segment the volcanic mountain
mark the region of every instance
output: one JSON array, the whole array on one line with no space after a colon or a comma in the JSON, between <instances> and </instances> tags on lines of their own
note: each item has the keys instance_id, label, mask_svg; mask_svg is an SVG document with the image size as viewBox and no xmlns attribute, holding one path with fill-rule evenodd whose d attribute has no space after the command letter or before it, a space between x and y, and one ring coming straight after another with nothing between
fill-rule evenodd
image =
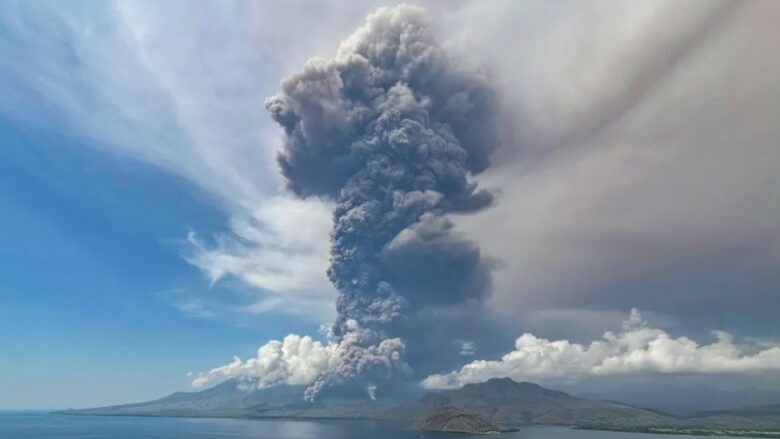
<instances>
[{"instance_id":1,"label":"volcanic mountain","mask_svg":"<svg viewBox=\"0 0 780 439\"><path fill-rule=\"evenodd\" d=\"M203 417L395 420L410 424L417 422L418 427L426 429L489 431L499 431L527 425L562 425L588 428L639 431L702 429L724 429L776 431L780 426L780 407L772 406L735 411L701 412L691 417L680 417L619 402L589 400L527 382L517 382L509 378L495 378L482 383L468 384L459 389L431 392L421 397L371 399L367 397L326 395L313 402L303 400L304 386L280 386L251 391L242 390L239 381L229 380L204 391L175 393L163 398L147 402L89 409L69 410L61 413L79 415Z\"/></svg>"}]
</instances>

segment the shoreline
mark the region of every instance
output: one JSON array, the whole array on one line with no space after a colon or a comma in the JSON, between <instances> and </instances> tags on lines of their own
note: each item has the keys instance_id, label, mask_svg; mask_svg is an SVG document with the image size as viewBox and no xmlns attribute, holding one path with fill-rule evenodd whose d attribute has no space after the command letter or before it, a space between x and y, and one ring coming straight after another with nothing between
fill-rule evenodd
<instances>
[{"instance_id":1,"label":"shoreline","mask_svg":"<svg viewBox=\"0 0 780 439\"><path fill-rule=\"evenodd\" d=\"M570 428L581 430L625 432L627 433L648 434L678 435L699 436L726 436L741 437L764 438L780 438L780 431L776 430L758 430L718 428L694 427L623 427L597 426L574 426Z\"/></svg>"},{"instance_id":2,"label":"shoreline","mask_svg":"<svg viewBox=\"0 0 780 439\"><path fill-rule=\"evenodd\" d=\"M780 431L774 430L757 430L693 427L615 427L604 425L595 426L582 425L529 424L507 428L507 430L487 433L467 432L461 434L502 434L520 431L527 427L537 428L550 427L567 428L575 430L579 430L644 434L683 435L690 436L726 436L780 439ZM120 414L98 413L80 413L80 409L72 410L56 410L52 411L40 410L36 411L52 414L71 416L124 417L137 418L168 418L213 419L260 420L291 421L333 421L342 422L347 421L364 422L368 421L392 424L401 424L412 421L396 419L387 419L363 417L280 416L237 416L154 414ZM417 431L422 430L410 429Z\"/></svg>"}]
</instances>

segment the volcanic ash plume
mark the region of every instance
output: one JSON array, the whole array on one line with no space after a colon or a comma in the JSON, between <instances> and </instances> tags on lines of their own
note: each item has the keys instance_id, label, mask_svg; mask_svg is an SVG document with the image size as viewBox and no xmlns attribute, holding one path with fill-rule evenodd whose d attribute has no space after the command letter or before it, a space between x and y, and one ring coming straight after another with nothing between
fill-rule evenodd
<instances>
[{"instance_id":1,"label":"volcanic ash plume","mask_svg":"<svg viewBox=\"0 0 780 439\"><path fill-rule=\"evenodd\" d=\"M406 6L382 9L368 17L366 23L341 45L334 60L311 59L302 71L284 80L281 93L266 100L266 107L285 132L278 162L291 190L301 197L320 196L337 201L331 238L331 264L327 274L340 293L337 303L338 318L331 328L333 341L338 347L334 367L320 375L306 394L311 399L325 386L353 379L364 380L375 393L375 382L408 370L403 354L415 343L410 330L422 324L415 311L424 307L452 305L482 299L490 289L490 268L482 259L477 246L454 235L447 213L472 212L488 206L494 198L468 178L488 168L490 153L499 145L496 127L497 99L486 74L458 64L436 43L422 9Z\"/></svg>"}]
</instances>

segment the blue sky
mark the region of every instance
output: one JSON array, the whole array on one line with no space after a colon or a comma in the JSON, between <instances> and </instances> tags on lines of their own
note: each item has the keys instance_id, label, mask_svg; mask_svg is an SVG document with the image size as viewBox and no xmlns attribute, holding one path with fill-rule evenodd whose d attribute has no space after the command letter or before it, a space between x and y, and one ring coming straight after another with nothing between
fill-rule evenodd
<instances>
[{"instance_id":1,"label":"blue sky","mask_svg":"<svg viewBox=\"0 0 780 439\"><path fill-rule=\"evenodd\" d=\"M2 2L0 8L0 258L0 408L83 407L148 399L191 388L193 375L230 362L234 355L250 359L267 341L298 333L324 340L319 326L334 321L336 291L327 279L332 201L298 199L286 190L274 158L282 135L263 107L265 99L279 92L282 79L300 70L310 57L334 58L340 43L376 8L390 1L204 1L200 3L141 1ZM543 337L529 341L563 340L586 346L631 317L633 331L689 337L708 347L716 330L728 331L754 351L780 349L777 292L780 287L780 182L778 174L780 55L767 44L780 39L776 25L780 3L760 0L731 5L726 2L659 0L642 4L535 0L441 2L424 0L435 36L465 64L485 64L497 77L508 144L494 155L494 167L477 178L483 187L497 188L498 204L477 215L454 218L457 232L478 243L484 254L501 262L493 273L493 291L485 303L492 319L506 323L508 343L493 351L470 340L444 340L442 346L458 350L468 344L471 358L498 359L524 331ZM733 388L758 385L780 391L776 369L746 372L738 368L714 380L705 369L701 381ZM525 365L496 362L493 370L474 375L444 369L436 382L446 386L501 373L521 378Z\"/></svg>"},{"instance_id":2,"label":"blue sky","mask_svg":"<svg viewBox=\"0 0 780 439\"><path fill-rule=\"evenodd\" d=\"M98 2L84 2L74 5L6 3L2 6L0 88L4 97L0 117L0 224L3 228L0 271L4 280L0 297L0 408L44 408L93 405L146 399L189 388L188 372L206 369L236 354L251 355L260 342L296 331L317 334L319 318L242 311L256 300L249 288L229 281L213 285L209 276L186 259L192 249L186 237L193 231L210 245L214 234L227 230L229 219L253 198L275 191L279 180L268 168L273 156L265 152L219 167L230 159L218 151L222 142L229 151L257 145L259 139L245 134L263 119L235 122L229 117L212 117L229 105L241 110L251 103L260 114L263 98L279 81L269 80L264 91L236 97L262 80L263 69L230 60L239 69L252 67L259 76L251 82L227 78L227 85L218 83L220 72L200 72L176 85L164 77L179 74L175 69L191 69L199 54L189 48L179 66L167 58L177 48L163 47L160 53L144 54L127 35L144 27L128 18L133 8ZM186 15L184 25L205 26L215 17L206 13ZM213 46L198 44L198 49L224 48L227 41L215 41ZM214 53L203 62L216 64L221 53ZM234 167L258 167L241 175ZM200 157L194 150L198 140L204 144ZM156 6L141 11L153 18ZM186 90L200 86L202 95ZM223 102L214 95L228 93ZM216 22L219 32L227 28ZM206 117L210 126L200 126Z\"/></svg>"},{"instance_id":3,"label":"blue sky","mask_svg":"<svg viewBox=\"0 0 780 439\"><path fill-rule=\"evenodd\" d=\"M219 287L210 288L208 279L181 256L188 229L209 232L224 228L226 214L215 207L213 197L184 180L134 160L121 159L88 147L75 138L10 126L5 120L2 126L2 163L0 199L4 207L0 225L13 233L3 234L0 271L4 282L0 303L0 331L3 349L0 371L5 398L0 404L6 408L74 406L145 398L188 387L187 371L211 367L215 358L227 358L237 353L252 354L259 339L283 336L293 326L309 332L317 330L311 324L271 315L243 321L190 313L179 309L190 297L228 295Z\"/></svg>"}]
</instances>

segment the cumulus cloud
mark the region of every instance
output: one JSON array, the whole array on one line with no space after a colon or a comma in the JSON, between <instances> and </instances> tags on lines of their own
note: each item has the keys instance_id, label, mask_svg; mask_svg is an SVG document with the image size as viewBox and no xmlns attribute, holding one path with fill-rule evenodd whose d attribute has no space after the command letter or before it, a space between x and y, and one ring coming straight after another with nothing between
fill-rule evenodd
<instances>
[{"instance_id":1,"label":"cumulus cloud","mask_svg":"<svg viewBox=\"0 0 780 439\"><path fill-rule=\"evenodd\" d=\"M236 356L232 362L198 374L191 384L195 387L200 388L228 378L237 379L244 390L261 389L281 385L302 385L309 386L305 395L306 399L313 399L323 386L331 380L378 370L385 374L408 371L408 366L402 360L404 346L402 341L398 338L365 341L364 337L374 337L371 333L364 330L354 321L349 321L350 330L348 335L340 340L322 343L309 336L288 335L282 341L272 340L259 348L255 357L244 361ZM367 395L373 399L376 397L376 384L368 383L366 387Z\"/></svg>"},{"instance_id":2,"label":"cumulus cloud","mask_svg":"<svg viewBox=\"0 0 780 439\"><path fill-rule=\"evenodd\" d=\"M650 327L644 322L636 309L632 309L630 316L624 323L621 331L604 333L603 338L586 345L571 342L567 340L548 340L526 333L516 339L515 350L505 355L499 360L480 360L472 362L455 371L445 374L431 375L422 381L422 386L429 389L457 388L465 384L481 382L494 377L510 377L517 380L556 380L569 381L586 376L616 375L634 373L737 373L771 371L780 371L780 344L749 341L737 343L732 335L721 331L714 331L716 341L702 345L687 337L675 337L663 330Z\"/></svg>"},{"instance_id":3,"label":"cumulus cloud","mask_svg":"<svg viewBox=\"0 0 780 439\"><path fill-rule=\"evenodd\" d=\"M282 341L272 340L258 349L256 357L244 361L236 356L232 362L198 374L192 383L194 387L201 388L214 382L228 378L236 378L252 387L259 389L282 384L293 385L308 385L320 374L329 369L337 347L332 344L324 345L308 336L303 336L292 334L285 337Z\"/></svg>"}]
</instances>

